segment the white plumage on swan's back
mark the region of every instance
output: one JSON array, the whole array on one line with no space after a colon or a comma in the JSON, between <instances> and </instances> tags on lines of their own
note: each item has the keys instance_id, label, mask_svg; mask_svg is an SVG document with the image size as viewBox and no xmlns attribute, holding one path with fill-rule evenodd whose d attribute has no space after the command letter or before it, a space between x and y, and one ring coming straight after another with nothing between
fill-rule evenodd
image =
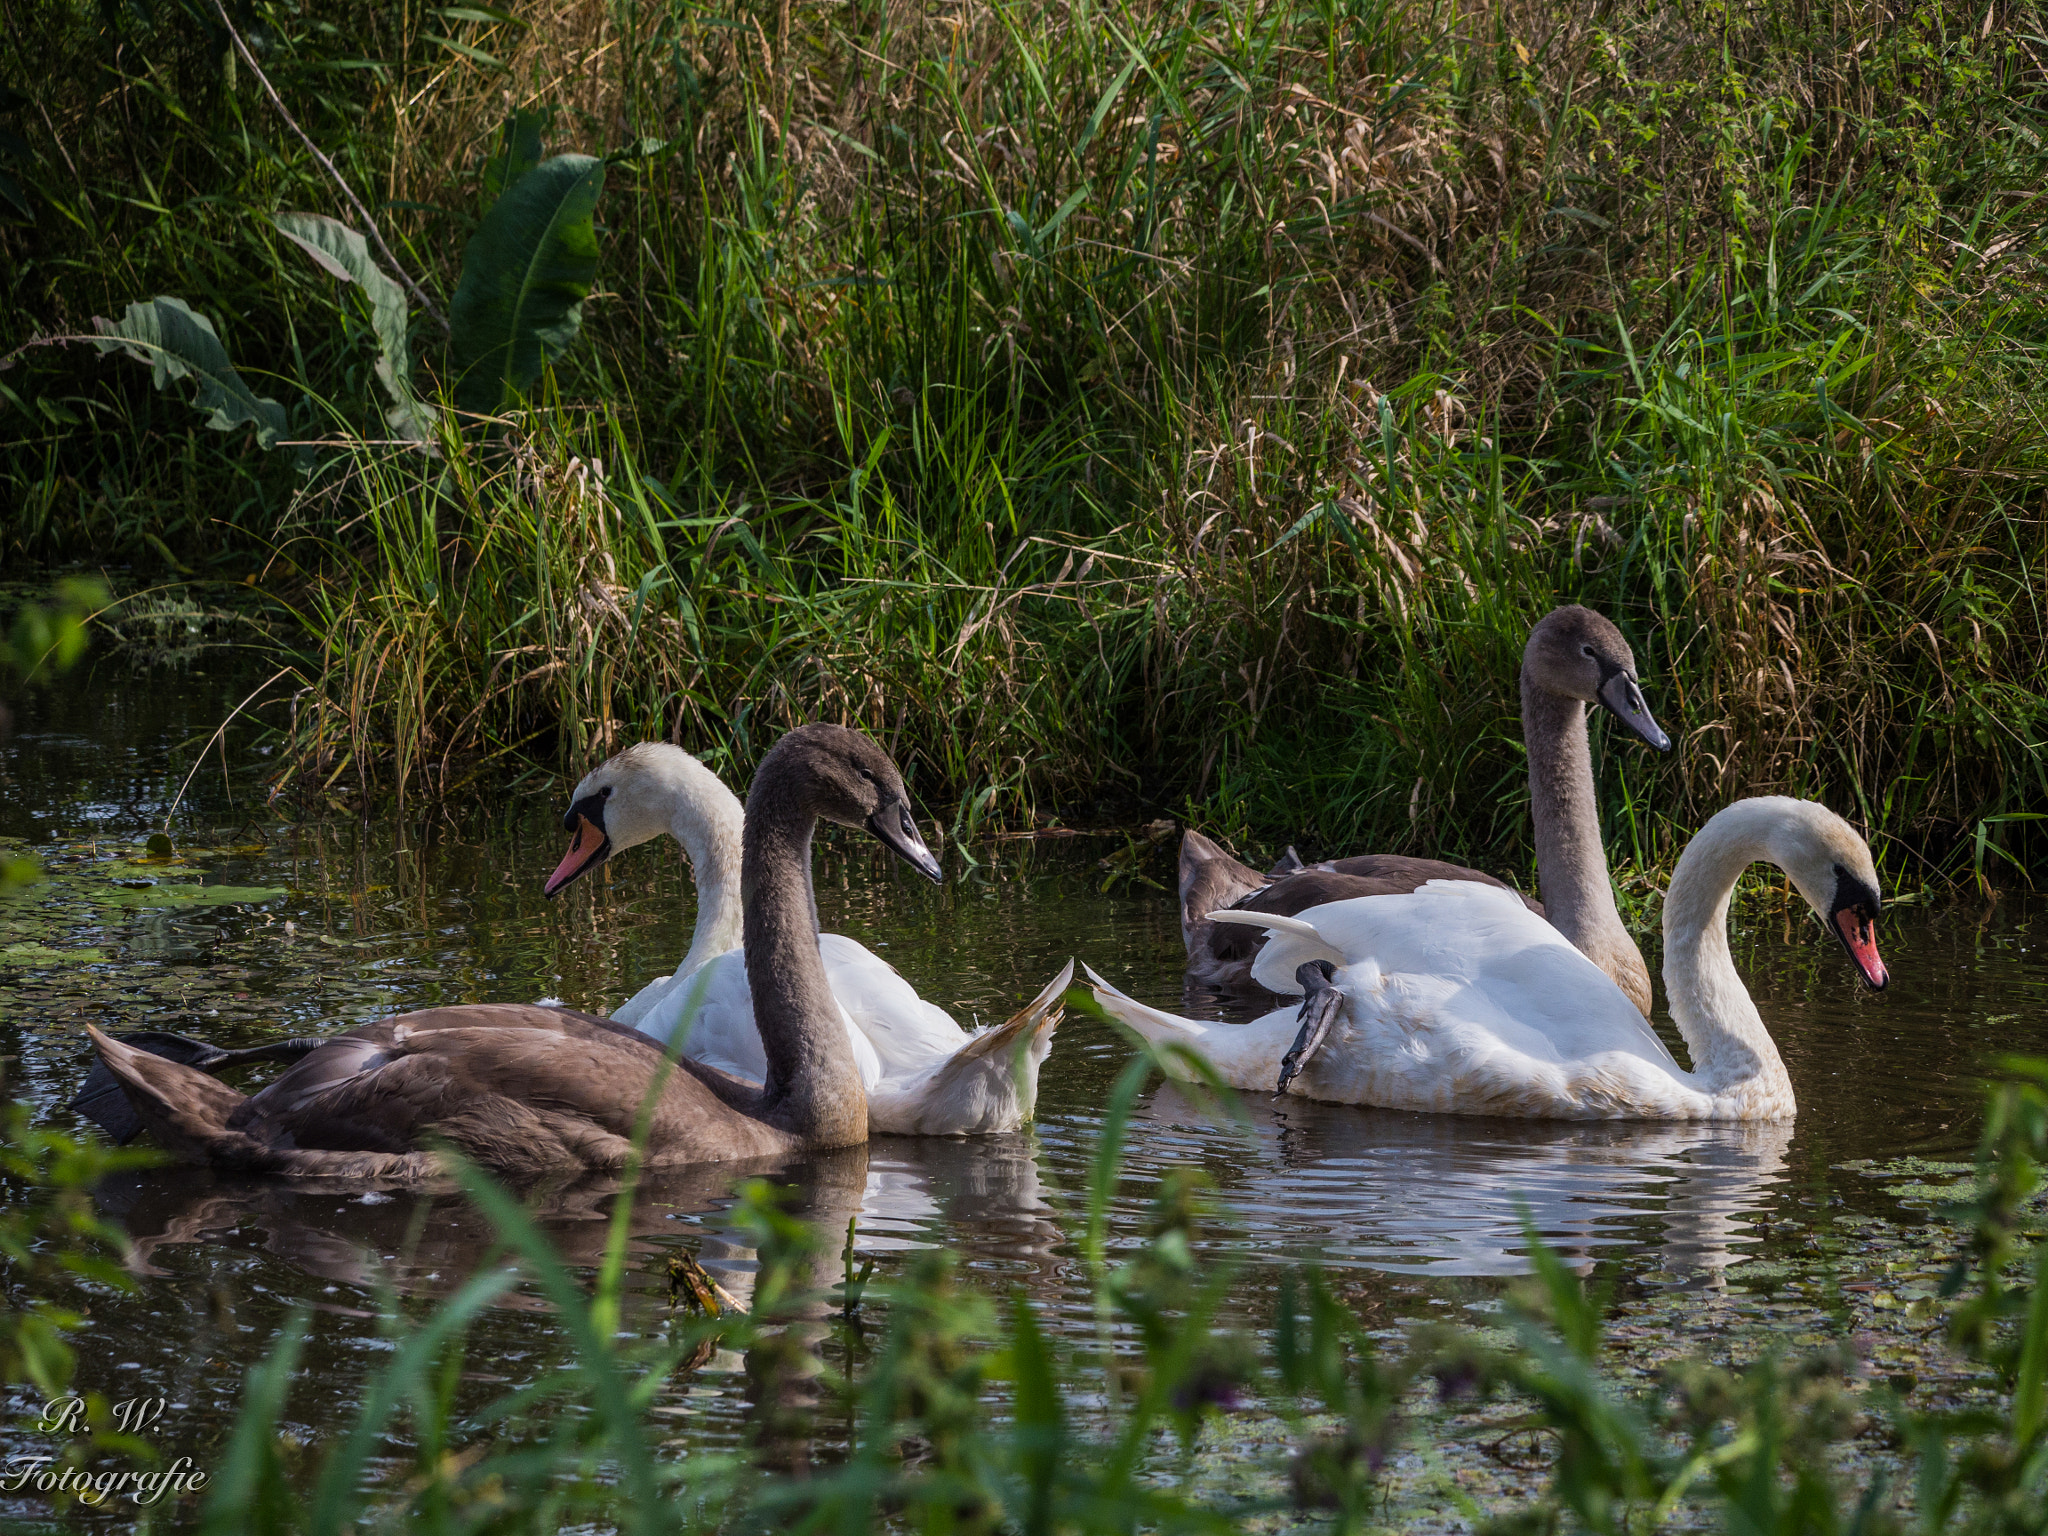
<instances>
[{"instance_id":1,"label":"white plumage on swan's back","mask_svg":"<svg viewBox=\"0 0 2048 1536\"><path fill-rule=\"evenodd\" d=\"M1674 1115L1692 1117L1670 1094L1683 1074L1634 1006L1605 974L1510 892L1470 881L1432 881L1411 893L1356 898L1306 910L1293 918L1231 912L1213 914L1216 921L1255 922L1271 932L1254 974L1268 990L1300 994L1295 972L1305 961L1328 961L1346 1002L1326 1041L1288 1090L1312 1098L1393 1108L1602 1119L1639 1111L1646 1096ZM1236 1086L1271 1091L1297 1030L1298 1009L1286 1006L1246 1025L1201 1025L1148 1009L1098 982L1097 993L1106 1010L1154 1040L1178 1039L1200 1051Z\"/></svg>"},{"instance_id":2,"label":"white plumage on swan's back","mask_svg":"<svg viewBox=\"0 0 2048 1536\"><path fill-rule=\"evenodd\" d=\"M650 1007L630 1022L613 1017L666 1044L681 1029L687 1029L682 1054L720 1070L756 1083L766 1080L767 1067L745 971L743 950L733 949L718 955L687 976L671 978ZM871 1091L884 1075L878 1054L841 1005L840 1011L864 1086ZM651 983L634 1001L654 989Z\"/></svg>"},{"instance_id":3,"label":"white plumage on swan's back","mask_svg":"<svg viewBox=\"0 0 2048 1536\"><path fill-rule=\"evenodd\" d=\"M1174 1040L1206 1055L1222 1077L1240 1087L1276 1089L1279 1063L1307 1020L1322 1032L1303 1055L1286 1091L1321 1100L1402 1109L1540 1118L1765 1121L1791 1119L1796 1107L1790 1076L1727 952L1727 903L1745 866L1762 859L1785 871L1813 911L1826 922L1873 990L1888 978L1874 938L1881 897L1868 845L1841 818L1814 803L1766 796L1725 807L1695 836L1673 873L1665 904L1665 981L1673 1020L1696 1065L1683 1071L1616 982L1503 890L1465 881L1432 881L1410 893L1367 896L1311 908L1292 918L1233 911L1208 914L1212 921L1257 924L1273 934L1258 960L1257 980L1273 990L1301 991L1295 974L1307 961L1328 961L1340 1007L1281 1008L1247 1025L1199 1024L1146 1008L1091 975L1104 1010L1152 1040Z\"/></svg>"},{"instance_id":4,"label":"white plumage on swan's back","mask_svg":"<svg viewBox=\"0 0 2048 1536\"><path fill-rule=\"evenodd\" d=\"M956 1051L972 1038L945 1011L923 1000L895 968L856 941L837 933L820 934L820 946L835 998L876 1054L883 1075L928 1064L935 1053Z\"/></svg>"},{"instance_id":5,"label":"white plumage on swan's back","mask_svg":"<svg viewBox=\"0 0 2048 1536\"><path fill-rule=\"evenodd\" d=\"M1481 1017L1504 1042L1539 1059L1567 1060L1589 1051L1633 1051L1665 1070L1677 1070L1675 1061L1643 1017L1600 969L1510 891L1466 881L1438 880L1405 894L1359 898L1305 910L1263 947L1255 975L1268 990L1300 993L1294 972L1306 960L1329 959L1342 970L1370 964L1389 986L1411 993L1424 986L1449 1016Z\"/></svg>"},{"instance_id":6,"label":"white plumage on swan's back","mask_svg":"<svg viewBox=\"0 0 2048 1536\"><path fill-rule=\"evenodd\" d=\"M970 1035L942 1010L924 1001L888 963L845 935L823 934L820 951L869 1101L870 1127L876 1134L983 1134L1017 1129L1033 1115L1038 1073L1061 1015L1060 998L1072 976L1072 962L1029 1004L1006 1024ZM634 1001L654 995L631 1022L634 1028L665 1043L680 1029L687 1029L683 1053L692 1059L752 1082L764 1081L767 1070L740 949L717 956L690 975L645 987Z\"/></svg>"}]
</instances>

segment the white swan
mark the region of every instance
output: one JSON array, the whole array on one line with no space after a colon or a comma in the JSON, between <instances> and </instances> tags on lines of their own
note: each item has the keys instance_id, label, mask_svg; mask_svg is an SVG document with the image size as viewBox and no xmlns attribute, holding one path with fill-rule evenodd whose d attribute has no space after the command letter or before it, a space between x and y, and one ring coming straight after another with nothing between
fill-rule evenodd
<instances>
[{"instance_id":1,"label":"white swan","mask_svg":"<svg viewBox=\"0 0 2048 1536\"><path fill-rule=\"evenodd\" d=\"M1840 940L1873 990L1888 980L1873 937L1880 899L1868 846L1840 817L1812 802L1768 796L1736 802L1713 817L1689 845L1674 871L1665 907L1665 980L1671 1015L1693 1058L1693 1071L1681 1068L1617 984L1509 891L1465 881L1433 881L1410 894L1371 896L1330 903L1292 917L1219 911L1214 920L1258 923L1273 935L1260 953L1255 977L1269 990L1307 994L1299 1009L1282 1008L1246 1025L1196 1023L1138 1004L1089 971L1104 1010L1152 1040L1182 1042L1204 1055L1235 1086L1290 1091L1321 1100L1413 1110L1563 1119L1787 1120L1797 1111L1790 1077L1730 958L1725 924L1735 881L1750 862L1764 860L1781 868Z\"/></svg>"},{"instance_id":2,"label":"white swan","mask_svg":"<svg viewBox=\"0 0 2048 1536\"><path fill-rule=\"evenodd\" d=\"M740 943L742 912L738 878L744 814L740 801L715 774L682 748L652 741L627 748L596 768L577 785L564 824L577 837L544 888L549 897L614 854L669 832L682 844L694 871L699 895L691 948L674 973L654 979L611 1015L614 1021L666 1042L685 1028L685 1056L758 1084L768 1072ZM1011 1021L970 1035L942 1010L922 1000L894 968L851 938L827 933L817 936L830 988L839 1007L866 1092L871 1134L967 1135L1015 1130L1032 1116L1039 1068L1049 1051L1072 963Z\"/></svg>"}]
</instances>

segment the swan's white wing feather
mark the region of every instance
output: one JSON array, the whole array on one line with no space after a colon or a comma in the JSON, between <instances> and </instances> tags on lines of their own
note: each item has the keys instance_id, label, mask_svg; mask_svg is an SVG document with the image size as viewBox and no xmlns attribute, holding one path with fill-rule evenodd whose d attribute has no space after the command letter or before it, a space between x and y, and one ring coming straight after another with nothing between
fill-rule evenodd
<instances>
[{"instance_id":1,"label":"swan's white wing feather","mask_svg":"<svg viewBox=\"0 0 2048 1536\"><path fill-rule=\"evenodd\" d=\"M856 941L842 935L826 933L820 936L820 947L833 993L859 1030L866 1036L887 1075L935 1066L966 1045L970 1037L946 1012L920 998L913 987L889 964Z\"/></svg>"},{"instance_id":2,"label":"swan's white wing feather","mask_svg":"<svg viewBox=\"0 0 2048 1536\"><path fill-rule=\"evenodd\" d=\"M666 1043L680 1027L688 1030L682 1053L695 1060L756 1083L766 1080L766 1061L755 1017L741 949L733 949L713 958L679 982L672 979L665 995L635 1028ZM871 1087L882 1079L882 1067L874 1049L842 1008L841 1015L864 1086Z\"/></svg>"},{"instance_id":3,"label":"swan's white wing feather","mask_svg":"<svg viewBox=\"0 0 2048 1536\"><path fill-rule=\"evenodd\" d=\"M1580 1048L1561 1048L1558 1036L1572 1037L1571 994L1545 997L1534 1007L1535 978L1528 989L1476 986L1470 979L1418 973L1387 975L1369 960L1337 972L1336 983L1350 1001L1330 1037L1292 1089L1314 1098L1406 1109L1553 1118L1694 1117L1704 1112L1705 1097L1687 1087L1659 1043L1652 1051L1619 1047L1583 1031ZM1612 1002L1633 1007L1604 974L1598 980L1615 998L1596 992L1579 994L1579 1006L1611 1018Z\"/></svg>"},{"instance_id":4,"label":"swan's white wing feather","mask_svg":"<svg viewBox=\"0 0 2048 1536\"><path fill-rule=\"evenodd\" d=\"M1255 962L1253 975L1261 985L1289 996L1301 993L1294 973L1304 961L1327 960L1339 967L1370 957L1389 973L1459 974L1487 951L1502 947L1516 954L1531 946L1571 946L1547 922L1534 916L1513 893L1473 881L1431 881L1411 892L1352 898L1307 909L1274 931Z\"/></svg>"},{"instance_id":5,"label":"swan's white wing feather","mask_svg":"<svg viewBox=\"0 0 2048 1536\"><path fill-rule=\"evenodd\" d=\"M611 1014L613 1021L636 1029L640 1027L641 1020L658 1007L676 982L676 977L672 974L653 978Z\"/></svg>"},{"instance_id":6,"label":"swan's white wing feather","mask_svg":"<svg viewBox=\"0 0 2048 1536\"><path fill-rule=\"evenodd\" d=\"M1293 973L1306 960L1330 960L1347 1004L1324 1044L1289 1090L1319 1099L1406 1109L1574 1118L1702 1115L1706 1103L1615 983L1509 892L1474 882L1435 881L1409 893L1336 901L1278 921L1253 913L1230 915L1269 929L1254 975L1268 989L1298 992ZM1108 1011L1152 1039L1180 1039L1205 1054L1228 1080L1248 1088L1270 1087L1296 1030L1297 1009L1285 1007L1247 1025L1198 1025L1137 1004L1096 979L1098 997Z\"/></svg>"}]
</instances>

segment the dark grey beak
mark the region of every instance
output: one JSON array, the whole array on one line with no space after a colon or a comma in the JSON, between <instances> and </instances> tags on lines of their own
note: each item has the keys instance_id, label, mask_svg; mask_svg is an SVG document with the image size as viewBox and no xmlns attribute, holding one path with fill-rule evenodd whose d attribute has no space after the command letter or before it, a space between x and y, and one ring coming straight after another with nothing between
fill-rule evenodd
<instances>
[{"instance_id":1,"label":"dark grey beak","mask_svg":"<svg viewBox=\"0 0 2048 1536\"><path fill-rule=\"evenodd\" d=\"M1657 752L1668 752L1672 746L1670 739L1658 725L1649 711L1637 681L1618 669L1609 674L1598 687L1599 701L1629 729Z\"/></svg>"},{"instance_id":2,"label":"dark grey beak","mask_svg":"<svg viewBox=\"0 0 2048 1536\"><path fill-rule=\"evenodd\" d=\"M867 829L887 846L934 882L942 882L942 867L922 839L906 804L899 800L883 804L865 822Z\"/></svg>"}]
</instances>

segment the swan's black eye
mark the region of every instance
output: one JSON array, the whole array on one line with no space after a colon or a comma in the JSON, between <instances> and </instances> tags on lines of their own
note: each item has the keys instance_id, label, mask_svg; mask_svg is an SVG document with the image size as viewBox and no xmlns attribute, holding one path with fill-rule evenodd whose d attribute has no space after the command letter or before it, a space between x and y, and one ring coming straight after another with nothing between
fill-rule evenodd
<instances>
[{"instance_id":1,"label":"swan's black eye","mask_svg":"<svg viewBox=\"0 0 2048 1536\"><path fill-rule=\"evenodd\" d=\"M879 784L879 780L874 772L864 767L859 767L856 772L861 778L871 783Z\"/></svg>"},{"instance_id":2,"label":"swan's black eye","mask_svg":"<svg viewBox=\"0 0 2048 1536\"><path fill-rule=\"evenodd\" d=\"M613 786L607 785L602 787L599 793L601 798L609 799L613 792Z\"/></svg>"},{"instance_id":3,"label":"swan's black eye","mask_svg":"<svg viewBox=\"0 0 2048 1536\"><path fill-rule=\"evenodd\" d=\"M1596 658L1596 653L1594 648L1589 644L1582 645L1582 653L1589 658Z\"/></svg>"}]
</instances>

